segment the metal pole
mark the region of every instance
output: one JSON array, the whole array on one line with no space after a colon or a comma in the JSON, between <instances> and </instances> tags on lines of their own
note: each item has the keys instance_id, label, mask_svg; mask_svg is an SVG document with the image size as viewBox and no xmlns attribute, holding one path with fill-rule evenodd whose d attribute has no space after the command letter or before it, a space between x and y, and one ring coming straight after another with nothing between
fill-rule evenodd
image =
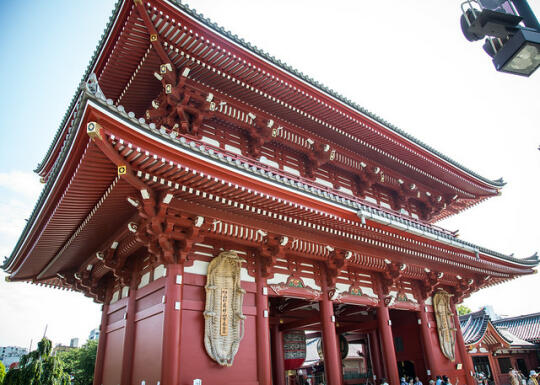
<instances>
[{"instance_id":1,"label":"metal pole","mask_svg":"<svg viewBox=\"0 0 540 385\"><path fill-rule=\"evenodd\" d=\"M517 10L519 14L523 18L523 22L526 27L534 29L540 33L540 24L537 19L534 13L526 0L513 0L512 2Z\"/></svg>"}]
</instances>

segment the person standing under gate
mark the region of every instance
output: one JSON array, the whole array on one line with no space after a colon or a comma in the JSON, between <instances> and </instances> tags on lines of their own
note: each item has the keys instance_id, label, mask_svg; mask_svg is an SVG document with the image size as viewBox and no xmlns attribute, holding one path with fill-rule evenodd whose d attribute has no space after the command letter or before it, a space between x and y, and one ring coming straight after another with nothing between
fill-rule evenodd
<instances>
[{"instance_id":1,"label":"person standing under gate","mask_svg":"<svg viewBox=\"0 0 540 385\"><path fill-rule=\"evenodd\" d=\"M527 385L539 385L536 371L532 370L531 369L529 376L529 378L527 382Z\"/></svg>"}]
</instances>

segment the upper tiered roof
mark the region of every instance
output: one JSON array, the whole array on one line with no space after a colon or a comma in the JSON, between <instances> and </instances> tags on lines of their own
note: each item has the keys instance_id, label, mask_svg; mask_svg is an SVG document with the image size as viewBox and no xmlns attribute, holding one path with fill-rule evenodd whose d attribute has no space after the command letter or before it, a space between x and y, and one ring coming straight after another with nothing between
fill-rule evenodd
<instances>
[{"instance_id":1,"label":"upper tiered roof","mask_svg":"<svg viewBox=\"0 0 540 385\"><path fill-rule=\"evenodd\" d=\"M221 90L231 97L279 119L290 126L286 128L293 133L300 130L316 139L332 143L337 149L336 161L354 168L355 164L346 153L356 154L358 163L366 159L367 166L382 167L396 180L403 175L425 189L422 194L440 195L448 205L429 221L441 219L498 194L504 183L500 180L490 180L477 174L358 105L218 26L186 5L178 2L169 3L147 2L144 6L163 43L165 51L177 68L190 67L190 78L203 85ZM149 44L149 33L131 3L119 2L83 78L85 81L91 72L95 72L105 96L141 118L161 87L152 74L163 61ZM48 175L66 132L68 121L73 111L75 97L50 149L36 171L44 177Z\"/></svg>"}]
</instances>

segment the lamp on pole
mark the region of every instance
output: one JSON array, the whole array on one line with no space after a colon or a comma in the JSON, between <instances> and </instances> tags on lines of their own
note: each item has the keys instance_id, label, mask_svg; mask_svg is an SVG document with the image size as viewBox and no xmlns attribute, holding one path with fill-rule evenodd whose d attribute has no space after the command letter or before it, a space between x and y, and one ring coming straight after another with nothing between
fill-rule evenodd
<instances>
[{"instance_id":1,"label":"lamp on pole","mask_svg":"<svg viewBox=\"0 0 540 385\"><path fill-rule=\"evenodd\" d=\"M540 65L540 24L526 0L466 0L461 5L462 12L461 21L461 28L467 40L472 41L477 41L485 38L484 49L492 58L497 71L510 73L529 77Z\"/></svg>"}]
</instances>

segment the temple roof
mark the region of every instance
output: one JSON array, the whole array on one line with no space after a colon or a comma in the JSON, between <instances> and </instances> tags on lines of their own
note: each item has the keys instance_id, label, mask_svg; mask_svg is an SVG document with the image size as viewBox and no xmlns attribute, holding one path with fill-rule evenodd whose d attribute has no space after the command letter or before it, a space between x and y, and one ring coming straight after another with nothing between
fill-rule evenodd
<instances>
[{"instance_id":1,"label":"temple roof","mask_svg":"<svg viewBox=\"0 0 540 385\"><path fill-rule=\"evenodd\" d=\"M117 4L108 26L49 150L38 171L46 184L13 252L3 265L13 279L30 279L54 285L62 283L53 281L60 272L75 270L100 248L111 232L120 227L134 214L133 208L126 206L125 196L138 194L137 189L117 174L116 164L108 157L112 153L124 162L127 150L158 165L136 167L138 181L161 190L170 188L188 204L197 204L204 197L210 215L222 209L231 215L253 215L255 221L268 221L270 213L285 225L301 225L304 231L315 232L329 242L343 245L362 244L362 250L377 249L378 257L356 250L351 261L376 269L384 269L386 261L380 257L380 250L399 259L411 258L416 265L407 267L408 278L423 279L431 266L449 274L440 276L442 284L456 284L456 280L469 291L502 282L523 274L530 274L538 263L538 256L518 259L463 241L447 230L370 204L360 198L275 169L249 157L227 151L202 142L197 138L177 135L158 128L141 117L159 88L153 73L162 61L148 46L149 35L142 25L132 1ZM287 116L298 125L311 119L313 126L327 134L359 139L360 130L366 130L385 147L387 153L376 155L405 167L393 151L416 151L411 155L418 164L437 164L433 178L443 185L447 174L452 173L454 186L447 183L449 192L457 186L472 186L468 194L476 198L463 198L465 202L477 202L496 193L503 183L482 178L353 103L224 30L182 4L176 3L175 11L184 13L194 29L202 25L219 35L232 51L262 66L272 64L268 68L284 79L295 82L295 99L302 98L310 109L318 109L308 119L305 112L282 101L267 100L268 94L247 89L246 83L217 76L205 63L189 62L194 81L217 88L222 83L231 93L243 91L252 105L260 102L274 114ZM91 114L98 115L114 128L108 132L102 143L110 151L107 156L86 133L85 126ZM165 35L187 35L193 31L170 23L148 2L144 10ZM214 183L229 184L220 191L221 201L206 198ZM335 127L328 124L325 117L334 125L346 120L353 131L332 131ZM91 89L86 82L96 74L104 92ZM127 49L118 37L125 31L134 34ZM326 257L327 250L311 238L310 248ZM262 71L255 76L266 86L275 80ZM184 161L198 158L200 168L188 170ZM194 51L210 41L203 36L198 46L194 37L186 47L195 46ZM270 87L286 91L291 83L275 81ZM237 67L246 65L234 62L239 56L218 52ZM201 180L191 186L186 172L196 173ZM141 50L142 61L125 60ZM176 185L165 178L175 172L179 174ZM428 179L428 173L414 165L414 171ZM245 66L240 73L257 72L253 66ZM267 191L246 188L245 181ZM219 169L217 176L229 173L219 181L211 168ZM181 58L175 62L181 67L188 64ZM170 3L154 2L158 6L170 7ZM235 185L229 178L244 178ZM365 143L375 153L376 145ZM118 67L106 67L114 61ZM420 148L436 156L431 158ZM128 70L131 62L136 68ZM188 195L196 190L196 197Z\"/></svg>"},{"instance_id":2,"label":"temple roof","mask_svg":"<svg viewBox=\"0 0 540 385\"><path fill-rule=\"evenodd\" d=\"M505 184L502 179L491 180L482 176L467 168L378 116L263 51L214 23L188 6L177 1L172 1L177 10L193 18L196 22L214 32L259 59L271 68L282 71L299 85L306 85L319 95L324 95L326 101L316 100L314 96L305 96L311 108L326 108L325 116L332 116L331 125L322 122L316 116L312 116L313 123L321 123L319 130L343 134L345 144L345 138L354 138L365 149L366 153L373 152L373 156L384 158L386 162L391 162L403 172L409 171L415 173L421 163L420 169L434 166L436 176L443 179L452 178L453 183L465 183L464 173L480 184L474 187L475 200L470 195L464 201L465 207L469 207L490 196L496 195L501 187ZM114 32L116 21L123 8L123 2L119 1L83 77L85 81L93 70L98 69L104 51L109 43L108 39ZM52 144L43 160L36 170L42 175L47 174L54 154L58 151L57 147L78 95L76 93ZM375 142L385 142L385 150L391 152L384 154L370 147ZM293 86L282 80L277 86L285 90ZM112 86L108 78L103 80L106 86ZM342 110L332 106L326 102L333 103ZM160 20L154 19L154 22L164 24ZM345 129L337 128L336 125L349 128ZM364 122L373 123L372 127ZM148 69L141 68L140 73ZM115 99L114 95L106 95ZM411 165L405 166L408 161ZM156 60L153 56L150 60ZM345 117L346 113L352 113ZM305 123L307 118L303 117Z\"/></svg>"},{"instance_id":3,"label":"temple roof","mask_svg":"<svg viewBox=\"0 0 540 385\"><path fill-rule=\"evenodd\" d=\"M485 337L489 327L490 323L490 318L487 314L483 308L482 310L464 315L460 316L459 319L462 332L465 343L465 345L473 345L478 343L482 341ZM512 341L508 340L498 332L498 336L508 344Z\"/></svg>"},{"instance_id":4,"label":"temple roof","mask_svg":"<svg viewBox=\"0 0 540 385\"><path fill-rule=\"evenodd\" d=\"M532 313L534 314L523 315L515 317L506 318L494 321L493 322L494 325L499 328L503 327L508 329L513 334L523 340L533 343L540 343L540 313Z\"/></svg>"},{"instance_id":5,"label":"temple roof","mask_svg":"<svg viewBox=\"0 0 540 385\"><path fill-rule=\"evenodd\" d=\"M533 347L534 345L522 339L506 328L496 325L491 320L484 308L479 311L460 316L459 320L465 343L465 345L476 345L482 343L489 346L496 346L497 348L506 347Z\"/></svg>"}]
</instances>

